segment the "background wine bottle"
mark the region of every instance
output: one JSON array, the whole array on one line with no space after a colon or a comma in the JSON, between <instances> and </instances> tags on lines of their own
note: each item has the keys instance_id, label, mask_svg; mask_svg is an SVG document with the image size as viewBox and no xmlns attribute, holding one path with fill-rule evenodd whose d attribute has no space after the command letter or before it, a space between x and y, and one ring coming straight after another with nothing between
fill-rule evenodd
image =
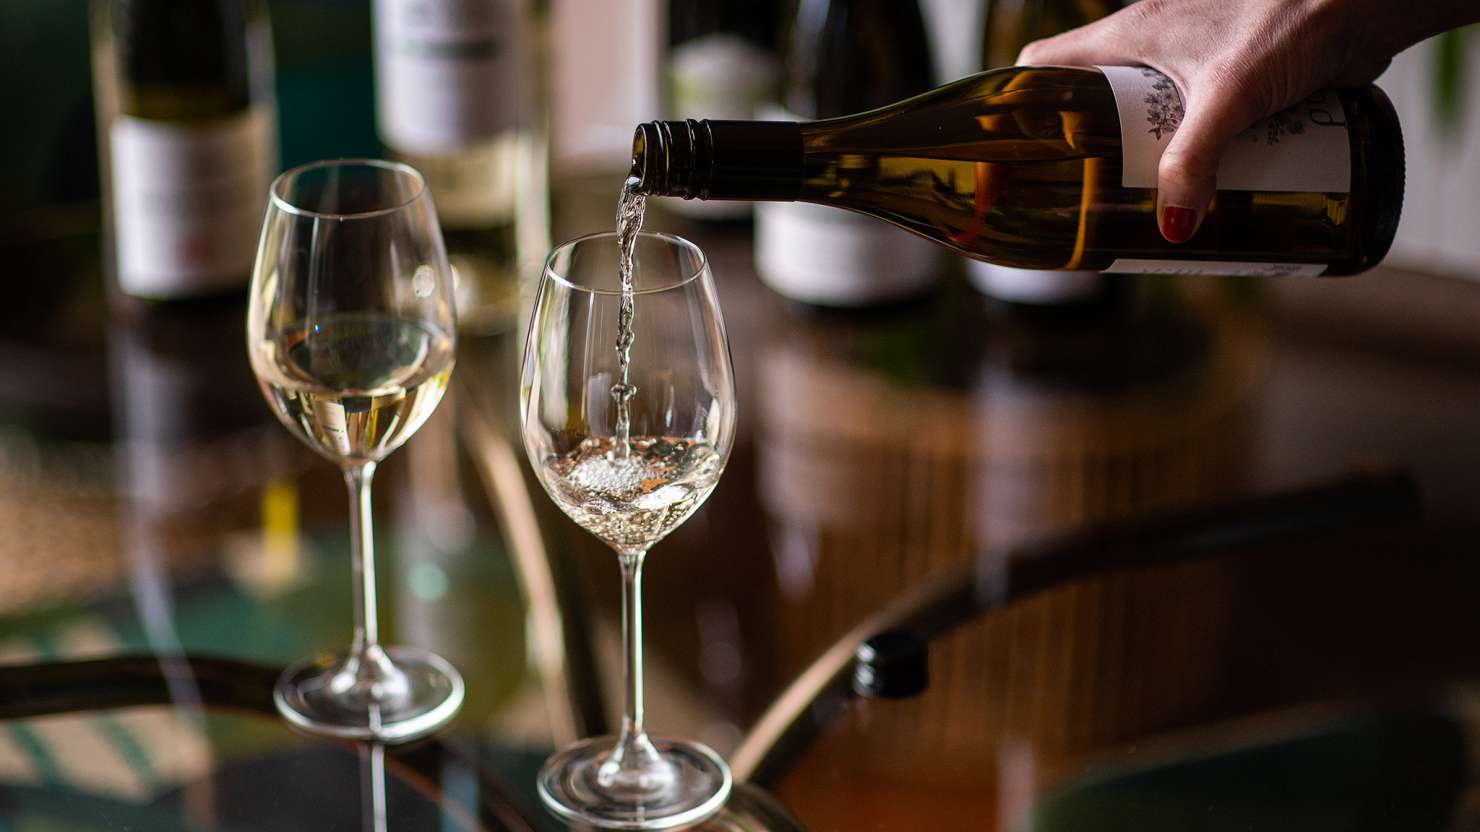
<instances>
[{"instance_id":1,"label":"background wine bottle","mask_svg":"<svg viewBox=\"0 0 1480 832\"><path fill-rule=\"evenodd\" d=\"M518 313L521 278L534 276L549 245L547 162L542 63L543 14L533 0L376 0L374 5L377 129L389 153L422 171L435 200L452 267L456 273L459 328L476 331L502 330L512 325Z\"/></svg>"},{"instance_id":2,"label":"background wine bottle","mask_svg":"<svg viewBox=\"0 0 1480 832\"><path fill-rule=\"evenodd\" d=\"M245 301L223 300L207 303L141 305L125 307L106 321L113 432L118 447L119 491L145 519L182 530L233 522L250 524L261 486L295 458L296 447L278 440L281 429L260 402L260 393L242 349L242 323L246 316Z\"/></svg>"},{"instance_id":3,"label":"background wine bottle","mask_svg":"<svg viewBox=\"0 0 1480 832\"><path fill-rule=\"evenodd\" d=\"M1171 82L1148 68L1017 67L985 72L873 112L799 125L782 122L647 123L634 136L632 172L649 194L721 199L800 200L873 214L972 257L1016 268L1245 275L1355 274L1379 263L1392 243L1401 207L1404 171L1401 134L1392 105L1377 87L1320 92L1284 112L1260 121L1233 140L1218 173L1220 189L1199 231L1187 242L1174 245L1162 239L1155 222L1156 162L1180 119L1181 98Z\"/></svg>"},{"instance_id":4,"label":"background wine bottle","mask_svg":"<svg viewBox=\"0 0 1480 832\"><path fill-rule=\"evenodd\" d=\"M670 118L710 117L732 119L751 119L766 102L773 101L780 72L780 59L776 52L781 16L781 0L708 0L704 2L684 2L677 0L668 4L668 49L666 71L666 110ZM752 210L744 203L692 202L676 203L676 210L700 219L725 220L748 218Z\"/></svg>"},{"instance_id":5,"label":"background wine bottle","mask_svg":"<svg viewBox=\"0 0 1480 832\"><path fill-rule=\"evenodd\" d=\"M151 300L171 300L245 292L269 184L278 164L270 30L263 0L95 0L92 9L94 84L110 282L122 295Z\"/></svg>"},{"instance_id":6,"label":"background wine bottle","mask_svg":"<svg viewBox=\"0 0 1480 832\"><path fill-rule=\"evenodd\" d=\"M1077 28L1114 12L1124 5L1123 0L993 0L986 6L981 41L981 70L1012 66L1022 48L1031 42ZM979 260L968 260L966 270L970 283L986 295L1014 304L1053 305L1084 302L1100 296L1105 281L1094 271L1042 271L1015 269Z\"/></svg>"},{"instance_id":7,"label":"background wine bottle","mask_svg":"<svg viewBox=\"0 0 1480 832\"><path fill-rule=\"evenodd\" d=\"M917 0L799 0L787 34L781 108L767 117L792 120L828 118L871 109L927 90L934 84L931 55ZM794 300L828 306L860 306L885 302L918 293L935 281L940 253L877 219L831 212L809 205L776 203L756 206L755 259L758 274L769 287Z\"/></svg>"},{"instance_id":8,"label":"background wine bottle","mask_svg":"<svg viewBox=\"0 0 1480 832\"><path fill-rule=\"evenodd\" d=\"M1119 10L1129 0L992 0L987 4L983 29L982 50L982 68L987 69L1014 65L1018 54L1027 43L1080 27Z\"/></svg>"}]
</instances>

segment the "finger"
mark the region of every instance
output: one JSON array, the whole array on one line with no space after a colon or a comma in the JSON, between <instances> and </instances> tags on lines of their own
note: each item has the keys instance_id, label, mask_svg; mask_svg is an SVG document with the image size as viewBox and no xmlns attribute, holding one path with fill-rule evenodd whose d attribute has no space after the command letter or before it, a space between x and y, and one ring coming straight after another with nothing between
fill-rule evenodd
<instances>
[{"instance_id":1,"label":"finger","mask_svg":"<svg viewBox=\"0 0 1480 832\"><path fill-rule=\"evenodd\" d=\"M1233 137L1253 123L1261 114L1253 96L1241 93L1230 85L1210 85L1189 94L1185 115L1160 159L1158 173L1157 221L1161 232L1169 242L1181 243L1192 237L1201 223L1216 192L1216 170L1223 153Z\"/></svg>"}]
</instances>

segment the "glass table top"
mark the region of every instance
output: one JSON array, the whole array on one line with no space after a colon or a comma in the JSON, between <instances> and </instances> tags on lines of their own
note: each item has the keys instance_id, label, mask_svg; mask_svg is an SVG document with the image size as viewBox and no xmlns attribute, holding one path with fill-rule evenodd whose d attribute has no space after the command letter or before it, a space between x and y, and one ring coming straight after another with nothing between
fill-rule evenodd
<instances>
[{"instance_id":1,"label":"glass table top","mask_svg":"<svg viewBox=\"0 0 1480 832\"><path fill-rule=\"evenodd\" d=\"M737 450L708 505L654 550L645 575L649 722L655 733L697 737L727 756L742 787L709 829L1451 829L1472 821L1480 625L1473 488L1480 455L1480 347L1423 316L1480 302L1480 289L1392 272L1312 286L1213 280L1125 282L1105 304L1054 313L992 305L952 278L932 295L893 310L848 314L790 307L757 282L744 229L693 225L654 211L650 226L689 235L710 253L730 333L741 399ZM103 317L83 289L5 312L0 371L0 829L562 829L537 801L533 775L552 749L613 728L621 701L616 558L558 513L531 477L514 424L517 340L512 330L462 338L452 391L430 423L382 466L374 498L384 638L437 651L466 677L468 701L451 729L423 743L390 749L313 739L291 732L271 710L271 681L287 662L346 641L350 616L348 530L339 475L275 424L250 377L231 308L142 324ZM609 194L567 195L558 227L572 234L609 222ZM1331 315L1326 298L1359 310L1379 280L1391 285L1367 317Z\"/></svg>"}]
</instances>

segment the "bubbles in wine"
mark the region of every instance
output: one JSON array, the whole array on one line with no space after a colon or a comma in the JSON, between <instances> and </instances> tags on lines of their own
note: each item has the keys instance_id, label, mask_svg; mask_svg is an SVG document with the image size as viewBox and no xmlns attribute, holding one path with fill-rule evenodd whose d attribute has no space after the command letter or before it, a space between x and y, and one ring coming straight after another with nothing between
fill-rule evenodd
<instances>
[{"instance_id":1,"label":"bubbles in wine","mask_svg":"<svg viewBox=\"0 0 1480 832\"><path fill-rule=\"evenodd\" d=\"M721 458L707 442L673 437L640 437L629 439L627 456L617 455L616 439L590 438L566 455L550 459L540 470L541 478L554 501L577 523L622 552L645 550L681 523L703 502L715 485L723 468Z\"/></svg>"}]
</instances>

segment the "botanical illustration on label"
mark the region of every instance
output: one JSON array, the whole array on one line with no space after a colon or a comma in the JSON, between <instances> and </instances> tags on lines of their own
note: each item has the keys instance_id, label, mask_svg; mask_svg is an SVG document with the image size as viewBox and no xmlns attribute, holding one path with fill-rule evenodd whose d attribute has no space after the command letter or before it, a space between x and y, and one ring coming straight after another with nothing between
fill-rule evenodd
<instances>
[{"instance_id":1,"label":"botanical illustration on label","mask_svg":"<svg viewBox=\"0 0 1480 832\"><path fill-rule=\"evenodd\" d=\"M518 13L513 0L375 0L377 114L381 137L398 151L431 154L453 151L490 140L515 123L513 90L518 82Z\"/></svg>"},{"instance_id":2,"label":"botanical illustration on label","mask_svg":"<svg viewBox=\"0 0 1480 832\"><path fill-rule=\"evenodd\" d=\"M1271 277L1294 276L1317 276L1325 272L1327 266L1323 264L1305 264L1295 263L1142 259L1118 258L1102 271L1108 273L1164 274L1169 275L1213 275Z\"/></svg>"},{"instance_id":3,"label":"botanical illustration on label","mask_svg":"<svg viewBox=\"0 0 1480 832\"><path fill-rule=\"evenodd\" d=\"M1261 119L1231 140L1216 174L1219 190L1251 190L1285 192L1349 192L1351 171L1350 148L1344 112L1337 94L1325 89L1280 112ZM1157 168L1162 153L1183 120L1184 104L1181 93L1167 76L1147 67L1098 67L1110 83L1120 118L1123 161L1122 186L1130 188L1156 188Z\"/></svg>"},{"instance_id":4,"label":"botanical illustration on label","mask_svg":"<svg viewBox=\"0 0 1480 832\"><path fill-rule=\"evenodd\" d=\"M218 291L246 281L251 268L270 182L276 167L274 124L270 108L260 107L210 125L186 125L119 115L109 128L116 256L120 289L132 295L169 299Z\"/></svg>"},{"instance_id":5,"label":"botanical illustration on label","mask_svg":"<svg viewBox=\"0 0 1480 832\"><path fill-rule=\"evenodd\" d=\"M1179 126L1185 110L1180 93L1170 79L1150 68L1141 68L1142 75L1151 82L1151 89L1142 100L1147 105L1146 120L1150 127L1148 131L1159 140L1169 137Z\"/></svg>"}]
</instances>

